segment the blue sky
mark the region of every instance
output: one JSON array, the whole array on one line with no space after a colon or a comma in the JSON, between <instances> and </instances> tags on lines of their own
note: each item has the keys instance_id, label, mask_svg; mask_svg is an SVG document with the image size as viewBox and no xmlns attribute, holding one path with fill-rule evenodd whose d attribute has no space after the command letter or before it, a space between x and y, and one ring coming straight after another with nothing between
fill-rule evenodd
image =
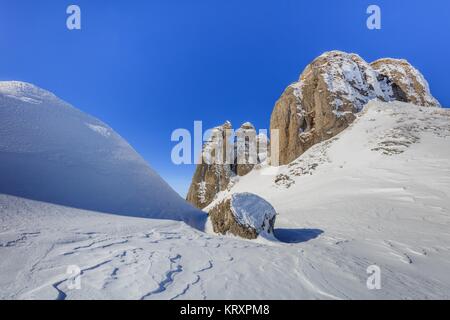
<instances>
[{"instance_id":1,"label":"blue sky","mask_svg":"<svg viewBox=\"0 0 450 320\"><path fill-rule=\"evenodd\" d=\"M122 0L50 1L0 0L0 80L18 80L30 82L53 92L76 107L97 117L111 126L120 134L182 195L186 192L193 172L194 166L174 166L169 155L175 143L170 141L171 132L177 128L193 129L193 120L202 120L206 129L230 120L235 127L249 120L258 128L268 128L272 107L286 86L296 80L306 65L322 52L335 49L359 53L367 62L383 57L406 58L422 72L429 82L433 93L443 105L450 106L450 91L447 86L450 69L449 61L450 2L446 0L421 1L417 0L318 0L312 1L290 0L269 1L259 0L156 0L128 1ZM66 8L71 4L80 5L82 12L82 31L69 31L66 27ZM382 30L371 31L366 28L366 8L371 4L380 5L382 12Z\"/></svg>"}]
</instances>

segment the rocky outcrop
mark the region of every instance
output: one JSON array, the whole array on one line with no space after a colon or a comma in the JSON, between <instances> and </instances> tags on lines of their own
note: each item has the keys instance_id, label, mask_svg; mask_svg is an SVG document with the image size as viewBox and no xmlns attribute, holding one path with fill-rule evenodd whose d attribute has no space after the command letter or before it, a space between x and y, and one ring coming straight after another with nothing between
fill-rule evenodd
<instances>
[{"instance_id":1,"label":"rocky outcrop","mask_svg":"<svg viewBox=\"0 0 450 320\"><path fill-rule=\"evenodd\" d=\"M331 51L320 56L307 66L301 75L299 81L289 86L277 102L272 113L270 126L271 132L278 129L279 139L279 164L284 165L290 163L315 144L333 137L349 126L355 120L355 114L361 111L370 100L377 99L384 101L400 100L426 106L432 106L437 105L429 93L428 87L422 76L415 68L398 63L403 67L393 68L394 63L392 59L379 60L371 65L357 55L338 51ZM405 81L410 85L405 85Z\"/></svg>"},{"instance_id":2,"label":"rocky outcrop","mask_svg":"<svg viewBox=\"0 0 450 320\"><path fill-rule=\"evenodd\" d=\"M273 235L276 214L275 210L270 203L258 196L250 193L236 193L224 199L210 209L209 214L214 232L224 234L230 233L243 238L254 239L262 234L267 235Z\"/></svg>"},{"instance_id":3,"label":"rocky outcrop","mask_svg":"<svg viewBox=\"0 0 450 320\"><path fill-rule=\"evenodd\" d=\"M252 124L248 122L243 124L236 132L233 131L231 123L227 121L226 123L213 129L209 141L205 142L202 152L202 162L197 165L186 199L189 202L198 208L202 209L210 204L218 193L227 189L230 184L231 180L234 176L243 176L250 172L256 164L264 162L267 157L267 149L268 137L262 134L257 135L256 130Z\"/></svg>"},{"instance_id":4,"label":"rocky outcrop","mask_svg":"<svg viewBox=\"0 0 450 320\"><path fill-rule=\"evenodd\" d=\"M254 127L250 122L245 122L236 132L236 142L235 146L236 154L236 175L243 176L247 174L253 169L254 165L258 163L257 144L257 138L256 131Z\"/></svg>"},{"instance_id":5,"label":"rocky outcrop","mask_svg":"<svg viewBox=\"0 0 450 320\"><path fill-rule=\"evenodd\" d=\"M214 128L211 133L210 139L204 144L201 156L201 163L197 165L189 190L187 196L187 201L198 208L202 209L211 203L217 193L226 189L229 183L231 177L234 173L231 168L227 163L226 155L228 150L232 147L229 142L232 128L231 123L227 121L221 126Z\"/></svg>"},{"instance_id":6,"label":"rocky outcrop","mask_svg":"<svg viewBox=\"0 0 450 320\"><path fill-rule=\"evenodd\" d=\"M402 101L412 103L416 105L428 107L440 107L439 102L431 95L428 83L420 72L407 61L403 59L384 58L371 63L372 68L380 74L388 78L393 82L394 86L398 87L403 94L402 99L395 99Z\"/></svg>"}]
</instances>

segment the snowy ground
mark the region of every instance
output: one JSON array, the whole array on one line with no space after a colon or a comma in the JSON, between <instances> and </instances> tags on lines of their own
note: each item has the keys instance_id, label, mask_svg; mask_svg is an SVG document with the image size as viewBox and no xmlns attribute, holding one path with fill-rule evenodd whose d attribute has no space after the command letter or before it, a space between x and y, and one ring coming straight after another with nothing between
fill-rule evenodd
<instances>
[{"instance_id":1,"label":"snowy ground","mask_svg":"<svg viewBox=\"0 0 450 320\"><path fill-rule=\"evenodd\" d=\"M235 183L230 192L253 192L267 199L279 213L274 230L280 242L261 240L251 241L213 235L196 230L181 222L118 216L79 210L0 194L0 298L26 299L35 298L54 299L105 298L136 299L303 299L365 299L450 298L450 112L440 109L422 108L400 103L371 103L352 126L334 139L317 145L289 166L282 167L276 175L269 174L269 167L255 170ZM374 263L381 268L381 290L367 290L367 267ZM69 290L67 268L77 264L82 270L80 290Z\"/></svg>"}]
</instances>

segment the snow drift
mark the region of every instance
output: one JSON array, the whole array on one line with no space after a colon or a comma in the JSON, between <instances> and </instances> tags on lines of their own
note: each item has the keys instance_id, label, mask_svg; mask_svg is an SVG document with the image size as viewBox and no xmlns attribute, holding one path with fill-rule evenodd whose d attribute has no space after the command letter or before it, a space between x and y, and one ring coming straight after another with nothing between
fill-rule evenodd
<instances>
[{"instance_id":1,"label":"snow drift","mask_svg":"<svg viewBox=\"0 0 450 320\"><path fill-rule=\"evenodd\" d=\"M0 193L89 210L141 217L162 218L194 221L202 214L188 204L154 171L146 163L125 140L104 123L78 110L49 92L27 83L17 82L0 82Z\"/></svg>"}]
</instances>

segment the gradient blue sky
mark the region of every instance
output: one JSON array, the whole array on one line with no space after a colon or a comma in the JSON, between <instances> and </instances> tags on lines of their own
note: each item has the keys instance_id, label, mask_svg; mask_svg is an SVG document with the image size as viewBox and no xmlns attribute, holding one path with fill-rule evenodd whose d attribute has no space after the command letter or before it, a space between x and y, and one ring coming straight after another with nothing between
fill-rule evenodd
<instances>
[{"instance_id":1,"label":"gradient blue sky","mask_svg":"<svg viewBox=\"0 0 450 320\"><path fill-rule=\"evenodd\" d=\"M450 106L450 93L448 89L450 46L450 0L421 1L417 0L318 0L312 1L290 0L267 1L261 0L145 0L140 1L110 0L74 0L70 1L0 0L0 80L18 80L30 82L53 92L76 107L97 117L108 124L120 134L182 195L187 191L194 166L174 166L169 155L174 144L169 139L174 128L193 128L193 120L202 120L206 128L220 124L229 119L236 127L247 120L253 122L257 128L268 128L272 107L286 86L297 79L304 67L319 54L332 49L355 52L368 61L387 56L407 59L425 75L435 96L445 105ZM66 29L66 7L71 4L80 5L82 12L82 31L70 31ZM382 31L371 31L366 28L366 8L371 4L378 4L382 10Z\"/></svg>"}]
</instances>

